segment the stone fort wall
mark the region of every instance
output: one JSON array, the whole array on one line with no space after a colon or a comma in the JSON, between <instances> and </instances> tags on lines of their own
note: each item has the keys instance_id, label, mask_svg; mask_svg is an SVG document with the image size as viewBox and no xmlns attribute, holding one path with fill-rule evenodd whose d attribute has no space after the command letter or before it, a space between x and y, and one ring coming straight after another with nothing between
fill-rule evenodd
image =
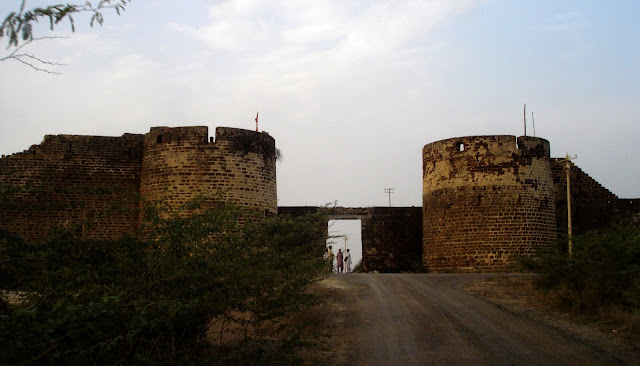
<instances>
[{"instance_id":1,"label":"stone fort wall","mask_svg":"<svg viewBox=\"0 0 640 366\"><path fill-rule=\"evenodd\" d=\"M45 136L43 142L23 152L0 158L0 228L20 235L27 240L38 241L45 240L56 227L70 230L80 237L99 239L114 238L134 231L139 225L141 198L148 201L163 200L175 207L199 195L214 195L220 193L223 200L270 214L277 213L275 158L275 140L267 134L232 128L217 127L215 141L208 138L208 127L156 127L145 135L127 134L120 137L82 136L67 135Z\"/></svg>"},{"instance_id":2,"label":"stone fort wall","mask_svg":"<svg viewBox=\"0 0 640 366\"><path fill-rule=\"evenodd\" d=\"M362 229L362 266L364 271L395 272L418 270L421 268L422 240L422 207L371 207L368 216L361 221Z\"/></svg>"},{"instance_id":3,"label":"stone fort wall","mask_svg":"<svg viewBox=\"0 0 640 366\"><path fill-rule=\"evenodd\" d=\"M503 268L514 255L532 255L537 248L554 245L556 238L556 218L554 190L550 161L548 140L530 137L499 136L472 136L444 140L425 145L423 151L423 263L432 271L486 271Z\"/></svg>"},{"instance_id":4,"label":"stone fort wall","mask_svg":"<svg viewBox=\"0 0 640 366\"><path fill-rule=\"evenodd\" d=\"M362 258L362 267L364 271L395 272L415 270L421 266L422 240L422 207L337 207L323 208L315 206L279 206L278 214L284 216L295 217L313 213L322 212L326 219L325 222L320 223L324 228L325 240L328 235L327 221L332 220L361 220ZM339 239L333 250L342 247Z\"/></svg>"},{"instance_id":5,"label":"stone fort wall","mask_svg":"<svg viewBox=\"0 0 640 366\"><path fill-rule=\"evenodd\" d=\"M136 229L138 213L138 201L135 194L139 191L141 173L140 168L143 154L142 147L142 135L126 134L120 137L79 136L67 135L46 135L41 145L35 145L23 152L0 158L0 228L21 235L25 240L38 241L45 239L54 228L63 228L69 230L84 238L106 239Z\"/></svg>"},{"instance_id":6,"label":"stone fort wall","mask_svg":"<svg viewBox=\"0 0 640 366\"><path fill-rule=\"evenodd\" d=\"M215 140L208 139L208 127L155 127L144 138L144 155L142 163L141 194L142 198L149 201L163 200L175 207L183 204L198 196L214 196L220 193L224 201L233 203L241 207L257 209L271 215L277 214L276 164L275 157L275 140L267 134L232 128L220 127L216 129Z\"/></svg>"},{"instance_id":7,"label":"stone fort wall","mask_svg":"<svg viewBox=\"0 0 640 366\"><path fill-rule=\"evenodd\" d=\"M578 234L595 229L607 227L624 216L618 212L619 198L614 194L605 188L572 162L570 162L570 174L572 214L572 223L573 233ZM556 212L558 231L563 234L567 233L567 195L566 164L562 158L552 158L551 165L556 196Z\"/></svg>"}]
</instances>

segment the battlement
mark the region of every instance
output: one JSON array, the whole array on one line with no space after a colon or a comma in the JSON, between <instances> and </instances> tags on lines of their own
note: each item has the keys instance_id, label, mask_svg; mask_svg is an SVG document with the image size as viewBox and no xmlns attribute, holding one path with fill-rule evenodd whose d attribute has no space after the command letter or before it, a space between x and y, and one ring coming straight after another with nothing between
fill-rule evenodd
<instances>
[{"instance_id":1,"label":"battlement","mask_svg":"<svg viewBox=\"0 0 640 366\"><path fill-rule=\"evenodd\" d=\"M524 156L528 156L548 159L550 156L550 145L548 140L540 138L528 136L519 136L517 140L518 151Z\"/></svg>"},{"instance_id":2,"label":"battlement","mask_svg":"<svg viewBox=\"0 0 640 366\"><path fill-rule=\"evenodd\" d=\"M225 127L216 128L215 139L208 137L208 127L202 126L193 127L154 127L144 138L144 157L142 163L141 197L148 201L162 200L173 206L179 206L198 196L217 196L221 194L226 201L242 206L260 209L273 214L277 213L275 155L275 141L269 134L240 129Z\"/></svg>"},{"instance_id":3,"label":"battlement","mask_svg":"<svg viewBox=\"0 0 640 366\"><path fill-rule=\"evenodd\" d=\"M43 240L54 227L78 226L78 234L88 238L113 238L134 230L140 222L139 209L138 195L146 201L162 200L176 207L198 196L220 197L229 202L270 214L277 214L275 151L275 140L266 133L225 127L217 127L215 140L208 136L209 130L206 126L172 127L152 127L147 134L125 134L120 137L66 135L46 135L41 144L31 146L28 150L0 158L0 184L10 195L3 198L11 204L0 206L0 227L19 234L29 240ZM111 212L116 204L125 205L115 212Z\"/></svg>"},{"instance_id":4,"label":"battlement","mask_svg":"<svg viewBox=\"0 0 640 366\"><path fill-rule=\"evenodd\" d=\"M152 127L149 133L144 135L145 146L156 145L163 145L187 143L194 144L206 144L208 139L208 126L170 127L162 126L160 127Z\"/></svg>"},{"instance_id":5,"label":"battlement","mask_svg":"<svg viewBox=\"0 0 640 366\"><path fill-rule=\"evenodd\" d=\"M423 161L428 162L438 161L470 156L476 157L480 155L493 156L503 156L510 157L514 154L549 158L550 150L549 142L544 139L535 137L525 136L516 137L511 135L484 135L482 136L472 136L451 138L434 142L423 146Z\"/></svg>"},{"instance_id":6,"label":"battlement","mask_svg":"<svg viewBox=\"0 0 640 366\"><path fill-rule=\"evenodd\" d=\"M37 145L32 145L29 149L3 157L3 159L62 159L64 156L72 154L84 154L108 156L112 158L117 157L127 158L137 154L141 155L143 135L135 134L125 134L120 137L75 135L70 135L63 134L59 135L45 135L41 144Z\"/></svg>"}]
</instances>

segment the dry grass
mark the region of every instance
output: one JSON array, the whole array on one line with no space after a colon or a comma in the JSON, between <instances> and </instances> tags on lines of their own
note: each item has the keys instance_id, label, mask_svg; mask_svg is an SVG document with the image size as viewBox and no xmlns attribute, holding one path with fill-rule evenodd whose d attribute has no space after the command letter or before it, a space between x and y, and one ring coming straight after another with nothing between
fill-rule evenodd
<instances>
[{"instance_id":1,"label":"dry grass","mask_svg":"<svg viewBox=\"0 0 640 366\"><path fill-rule=\"evenodd\" d=\"M466 291L476 296L484 298L502 308L516 314L541 321L570 333L600 348L631 359L640 360L640 312L631 313L619 307L601 307L596 313L588 314L578 313L563 305L558 295L551 292L543 292L536 289L535 282L535 275L519 275L513 276L499 275L492 279L476 282L467 287Z\"/></svg>"},{"instance_id":2,"label":"dry grass","mask_svg":"<svg viewBox=\"0 0 640 366\"><path fill-rule=\"evenodd\" d=\"M344 326L348 310L344 296L344 283L330 277L312 285L310 291L322 298L323 302L294 316L291 321L300 326L304 326L308 340L316 344L301 353L305 365L348 365L348 356L349 350L347 349L348 339L346 334L340 331Z\"/></svg>"}]
</instances>

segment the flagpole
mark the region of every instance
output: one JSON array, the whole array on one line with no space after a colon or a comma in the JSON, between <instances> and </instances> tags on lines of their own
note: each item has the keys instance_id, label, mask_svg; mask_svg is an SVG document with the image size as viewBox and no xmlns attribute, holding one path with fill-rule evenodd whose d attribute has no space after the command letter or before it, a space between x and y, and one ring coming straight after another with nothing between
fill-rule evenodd
<instances>
[{"instance_id":1,"label":"flagpole","mask_svg":"<svg viewBox=\"0 0 640 366\"><path fill-rule=\"evenodd\" d=\"M259 113L258 111L255 119L256 125L256 132L258 132L258 121Z\"/></svg>"}]
</instances>

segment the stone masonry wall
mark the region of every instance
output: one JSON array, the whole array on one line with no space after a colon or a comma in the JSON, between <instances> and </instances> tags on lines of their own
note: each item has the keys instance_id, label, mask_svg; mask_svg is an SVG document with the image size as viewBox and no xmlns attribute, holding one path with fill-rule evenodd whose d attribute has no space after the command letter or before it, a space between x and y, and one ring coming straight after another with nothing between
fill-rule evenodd
<instances>
[{"instance_id":1,"label":"stone masonry wall","mask_svg":"<svg viewBox=\"0 0 640 366\"><path fill-rule=\"evenodd\" d=\"M364 271L396 272L421 269L422 241L422 207L374 207L369 210L369 215L363 218L361 223L362 237L362 249L363 255L362 264Z\"/></svg>"},{"instance_id":2,"label":"stone masonry wall","mask_svg":"<svg viewBox=\"0 0 640 366\"><path fill-rule=\"evenodd\" d=\"M141 195L147 201L164 200L173 207L177 207L199 196L213 196L220 193L224 201L233 203L243 207L258 209L266 214L277 214L277 200L275 154L275 140L267 134L240 129L217 127L215 141L208 140L208 127L155 127L144 138L144 156L142 166Z\"/></svg>"},{"instance_id":3,"label":"stone masonry wall","mask_svg":"<svg viewBox=\"0 0 640 366\"><path fill-rule=\"evenodd\" d=\"M217 128L215 142L208 140L208 127L158 127L143 135L126 134L120 137L81 136L69 135L46 136L42 144L33 146L27 151L0 158L0 228L19 235L29 241L43 241L55 227L69 229L80 237L100 239L116 238L135 230L140 222L140 197L150 201L164 199L175 208L200 195L214 195L219 193L222 200L244 207L258 209L261 215L277 213L275 153L275 140L267 134L231 128Z\"/></svg>"},{"instance_id":4,"label":"stone masonry wall","mask_svg":"<svg viewBox=\"0 0 640 366\"><path fill-rule=\"evenodd\" d=\"M59 227L69 229L86 238L106 239L115 237L134 230L137 226L138 202L136 194L139 190L142 155L142 135L126 134L120 137L77 136L65 135L47 135L41 144L32 146L29 150L4 157L0 161L0 228L16 233L28 240L40 241L45 239L53 229Z\"/></svg>"},{"instance_id":5,"label":"stone masonry wall","mask_svg":"<svg viewBox=\"0 0 640 366\"><path fill-rule=\"evenodd\" d=\"M328 220L339 220L344 219L348 220L361 219L362 254L362 266L364 271L396 272L419 269L421 263L422 241L422 207L379 207L359 208L337 207L329 208L288 206L278 208L278 215L294 217L317 212L322 209ZM325 234L327 234L327 222L324 222Z\"/></svg>"},{"instance_id":6,"label":"stone masonry wall","mask_svg":"<svg viewBox=\"0 0 640 366\"><path fill-rule=\"evenodd\" d=\"M616 204L616 210L615 208L616 216L616 220L613 224L627 225L640 226L640 199L619 199Z\"/></svg>"},{"instance_id":7,"label":"stone masonry wall","mask_svg":"<svg viewBox=\"0 0 640 366\"><path fill-rule=\"evenodd\" d=\"M571 201L572 209L572 221L573 233L578 234L583 233L589 230L607 227L619 218L618 209L618 197L605 188L574 164L570 162ZM551 163L556 201L556 210L557 226L560 233L567 233L567 220L566 171L566 162L560 162L561 158L553 158Z\"/></svg>"},{"instance_id":8,"label":"stone masonry wall","mask_svg":"<svg viewBox=\"0 0 640 366\"><path fill-rule=\"evenodd\" d=\"M531 255L537 248L553 245L556 240L555 202L549 156L549 144L547 140L530 137L498 136L471 136L444 140L425 145L423 151L423 262L431 271L489 271L501 269L508 265L513 255Z\"/></svg>"}]
</instances>

